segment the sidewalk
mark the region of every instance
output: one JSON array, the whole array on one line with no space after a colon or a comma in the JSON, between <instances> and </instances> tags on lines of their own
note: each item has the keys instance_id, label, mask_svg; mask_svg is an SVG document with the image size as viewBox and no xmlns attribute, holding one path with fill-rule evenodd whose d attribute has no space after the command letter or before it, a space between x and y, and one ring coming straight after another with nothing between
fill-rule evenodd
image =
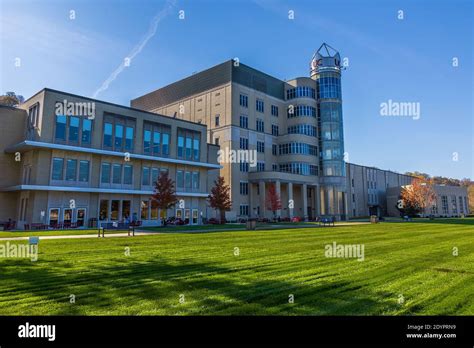
<instances>
[{"instance_id":1,"label":"sidewalk","mask_svg":"<svg viewBox=\"0 0 474 348\"><path fill-rule=\"evenodd\" d=\"M291 229L302 228L328 228L342 226L346 226L370 224L369 222L340 222L333 226L322 227L315 223L314 225L266 225L257 227L256 231L263 230ZM139 230L135 231L135 236L157 235L171 233L190 233L223 232L233 231L238 232L246 231L244 225L241 229L231 228L198 230L185 230L171 231L169 230L161 232L157 231L151 231ZM76 239L99 238L97 234L85 234L81 235L72 235L38 236L40 240L70 239ZM127 231L122 233L106 233L104 238L129 237ZM0 241L27 240L31 237L2 237Z\"/></svg>"}]
</instances>

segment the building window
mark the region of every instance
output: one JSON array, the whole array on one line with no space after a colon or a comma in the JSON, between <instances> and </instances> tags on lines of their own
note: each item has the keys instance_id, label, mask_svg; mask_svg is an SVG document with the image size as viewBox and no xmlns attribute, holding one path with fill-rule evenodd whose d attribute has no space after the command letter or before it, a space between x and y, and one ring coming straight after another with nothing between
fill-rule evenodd
<instances>
[{"instance_id":1,"label":"building window","mask_svg":"<svg viewBox=\"0 0 474 348\"><path fill-rule=\"evenodd\" d=\"M279 116L279 110L278 106L275 105L271 105L271 115L277 117Z\"/></svg>"},{"instance_id":2,"label":"building window","mask_svg":"<svg viewBox=\"0 0 474 348\"><path fill-rule=\"evenodd\" d=\"M122 177L122 165L120 164L113 164L112 171L112 183L115 184L121 184L122 180L121 175Z\"/></svg>"},{"instance_id":3,"label":"building window","mask_svg":"<svg viewBox=\"0 0 474 348\"><path fill-rule=\"evenodd\" d=\"M265 162L257 162L257 171L260 172L265 171Z\"/></svg>"},{"instance_id":4,"label":"building window","mask_svg":"<svg viewBox=\"0 0 474 348\"><path fill-rule=\"evenodd\" d=\"M294 174L305 175L318 175L318 168L316 165L312 165L307 163L295 162L291 162L293 163L288 163L280 164L279 167L279 171L281 172L285 172Z\"/></svg>"},{"instance_id":5,"label":"building window","mask_svg":"<svg viewBox=\"0 0 474 348\"><path fill-rule=\"evenodd\" d=\"M77 164L77 160L73 159L68 159L66 165L66 180L69 181L74 181L76 180Z\"/></svg>"},{"instance_id":6,"label":"building window","mask_svg":"<svg viewBox=\"0 0 474 348\"><path fill-rule=\"evenodd\" d=\"M248 150L249 148L249 140L246 138L242 138L241 136L240 141L240 149Z\"/></svg>"},{"instance_id":7,"label":"building window","mask_svg":"<svg viewBox=\"0 0 474 348\"><path fill-rule=\"evenodd\" d=\"M248 129L248 117L244 115L240 115L240 127L246 129Z\"/></svg>"},{"instance_id":8,"label":"building window","mask_svg":"<svg viewBox=\"0 0 474 348\"><path fill-rule=\"evenodd\" d=\"M119 211L120 201L118 200L112 200L111 203L111 212L110 219L113 220L118 220L119 218Z\"/></svg>"},{"instance_id":9,"label":"building window","mask_svg":"<svg viewBox=\"0 0 474 348\"><path fill-rule=\"evenodd\" d=\"M110 163L102 163L101 170L101 183L110 183L110 179L111 167Z\"/></svg>"},{"instance_id":10,"label":"building window","mask_svg":"<svg viewBox=\"0 0 474 348\"><path fill-rule=\"evenodd\" d=\"M199 186L200 177L199 172L192 172L192 188L195 190L199 189L200 184Z\"/></svg>"},{"instance_id":11,"label":"building window","mask_svg":"<svg viewBox=\"0 0 474 348\"><path fill-rule=\"evenodd\" d=\"M219 138L217 137L214 139L215 145L218 145L219 147Z\"/></svg>"},{"instance_id":12,"label":"building window","mask_svg":"<svg viewBox=\"0 0 474 348\"><path fill-rule=\"evenodd\" d=\"M249 206L247 205L240 205L240 210L239 208L240 212L239 210L241 216L249 216Z\"/></svg>"},{"instance_id":13,"label":"building window","mask_svg":"<svg viewBox=\"0 0 474 348\"><path fill-rule=\"evenodd\" d=\"M272 155L276 156L278 153L277 154L278 150L278 146L276 144L272 144Z\"/></svg>"},{"instance_id":14,"label":"building window","mask_svg":"<svg viewBox=\"0 0 474 348\"><path fill-rule=\"evenodd\" d=\"M240 162L239 164L240 168L240 171L243 172L249 172L249 163L247 162Z\"/></svg>"},{"instance_id":15,"label":"building window","mask_svg":"<svg viewBox=\"0 0 474 348\"><path fill-rule=\"evenodd\" d=\"M34 128L38 128L39 124L39 103L36 103L36 104L29 108L28 114L28 118L30 127Z\"/></svg>"},{"instance_id":16,"label":"building window","mask_svg":"<svg viewBox=\"0 0 474 348\"><path fill-rule=\"evenodd\" d=\"M143 167L142 172L142 185L146 186L150 185L150 168L148 167Z\"/></svg>"},{"instance_id":17,"label":"building window","mask_svg":"<svg viewBox=\"0 0 474 348\"><path fill-rule=\"evenodd\" d=\"M264 111L264 101L260 99L256 99L256 111L263 113Z\"/></svg>"},{"instance_id":18,"label":"building window","mask_svg":"<svg viewBox=\"0 0 474 348\"><path fill-rule=\"evenodd\" d=\"M72 142L78 142L79 140L79 125L80 121L78 117L73 117L72 115L69 120L69 141Z\"/></svg>"},{"instance_id":19,"label":"building window","mask_svg":"<svg viewBox=\"0 0 474 348\"><path fill-rule=\"evenodd\" d=\"M460 214L464 214L464 211L463 200L461 196L460 195L458 199L459 201Z\"/></svg>"},{"instance_id":20,"label":"building window","mask_svg":"<svg viewBox=\"0 0 474 348\"><path fill-rule=\"evenodd\" d=\"M288 110L287 116L288 118L301 117L312 117L316 118L316 108L312 107L313 106L302 105L298 105L294 107L289 107Z\"/></svg>"},{"instance_id":21,"label":"building window","mask_svg":"<svg viewBox=\"0 0 474 348\"><path fill-rule=\"evenodd\" d=\"M272 134L272 135L277 136L279 135L279 129L278 125L273 125L271 126Z\"/></svg>"},{"instance_id":22,"label":"building window","mask_svg":"<svg viewBox=\"0 0 474 348\"><path fill-rule=\"evenodd\" d=\"M258 119L257 117L256 122L256 130L259 132L264 132L264 121L262 119Z\"/></svg>"},{"instance_id":23,"label":"building window","mask_svg":"<svg viewBox=\"0 0 474 348\"><path fill-rule=\"evenodd\" d=\"M148 220L148 212L149 202L146 200L142 200L141 203L141 219L144 220Z\"/></svg>"},{"instance_id":24,"label":"building window","mask_svg":"<svg viewBox=\"0 0 474 348\"><path fill-rule=\"evenodd\" d=\"M134 142L134 136L135 120L120 116L106 115L104 118L103 143L103 147L117 151L129 151L133 150Z\"/></svg>"},{"instance_id":25,"label":"building window","mask_svg":"<svg viewBox=\"0 0 474 348\"><path fill-rule=\"evenodd\" d=\"M178 188L184 188L184 174L182 170L178 170L177 172L176 179L176 184Z\"/></svg>"},{"instance_id":26,"label":"building window","mask_svg":"<svg viewBox=\"0 0 474 348\"><path fill-rule=\"evenodd\" d=\"M444 215L448 215L448 201L447 196L443 195L442 197L441 195L442 207L442 211Z\"/></svg>"},{"instance_id":27,"label":"building window","mask_svg":"<svg viewBox=\"0 0 474 348\"><path fill-rule=\"evenodd\" d=\"M216 127L220 125L219 123L220 119L220 115L218 113L215 117L215 125Z\"/></svg>"},{"instance_id":28,"label":"building window","mask_svg":"<svg viewBox=\"0 0 474 348\"><path fill-rule=\"evenodd\" d=\"M305 86L298 86L298 87L287 90L287 100L293 99L296 98L306 97L315 99L316 95L316 90L313 88Z\"/></svg>"},{"instance_id":29,"label":"building window","mask_svg":"<svg viewBox=\"0 0 474 348\"><path fill-rule=\"evenodd\" d=\"M297 124L299 125L295 125L287 127L288 134L299 134L306 135L314 137L318 137L316 126L305 124Z\"/></svg>"},{"instance_id":30,"label":"building window","mask_svg":"<svg viewBox=\"0 0 474 348\"><path fill-rule=\"evenodd\" d=\"M457 214L458 213L457 204L456 196L454 194L451 198L452 204L452 212L453 214Z\"/></svg>"},{"instance_id":31,"label":"building window","mask_svg":"<svg viewBox=\"0 0 474 348\"><path fill-rule=\"evenodd\" d=\"M63 180L63 173L64 159L62 158L53 158L52 181L53 180Z\"/></svg>"},{"instance_id":32,"label":"building window","mask_svg":"<svg viewBox=\"0 0 474 348\"><path fill-rule=\"evenodd\" d=\"M52 227L56 226L59 222L59 218L60 210L59 208L51 208L49 211L49 225Z\"/></svg>"},{"instance_id":33,"label":"building window","mask_svg":"<svg viewBox=\"0 0 474 348\"><path fill-rule=\"evenodd\" d=\"M265 149L265 143L260 141L257 141L257 152L262 153L264 153Z\"/></svg>"},{"instance_id":34,"label":"building window","mask_svg":"<svg viewBox=\"0 0 474 348\"><path fill-rule=\"evenodd\" d=\"M277 172L278 170L278 165L276 164L272 164L272 171Z\"/></svg>"},{"instance_id":35,"label":"building window","mask_svg":"<svg viewBox=\"0 0 474 348\"><path fill-rule=\"evenodd\" d=\"M66 126L67 120L66 116L62 115L57 115L56 118L56 127L55 136L56 140L61 140L66 141Z\"/></svg>"},{"instance_id":36,"label":"building window","mask_svg":"<svg viewBox=\"0 0 474 348\"><path fill-rule=\"evenodd\" d=\"M87 119L83 119L82 122L82 132L81 143L84 144L90 144L91 142L92 122L91 120Z\"/></svg>"},{"instance_id":37,"label":"building window","mask_svg":"<svg viewBox=\"0 0 474 348\"><path fill-rule=\"evenodd\" d=\"M322 77L317 80L317 95L318 99L325 98L341 99L341 89L340 78L333 76L326 77Z\"/></svg>"},{"instance_id":38,"label":"building window","mask_svg":"<svg viewBox=\"0 0 474 348\"><path fill-rule=\"evenodd\" d=\"M153 186L156 182L158 178L159 174L159 169L157 168L152 168L151 171L151 183Z\"/></svg>"},{"instance_id":39,"label":"building window","mask_svg":"<svg viewBox=\"0 0 474 348\"><path fill-rule=\"evenodd\" d=\"M248 195L249 191L249 186L248 182L242 182L241 180L240 185L240 194L243 195Z\"/></svg>"},{"instance_id":40,"label":"building window","mask_svg":"<svg viewBox=\"0 0 474 348\"><path fill-rule=\"evenodd\" d=\"M248 96L241 94L240 95L240 106L247 108L248 108Z\"/></svg>"},{"instance_id":41,"label":"building window","mask_svg":"<svg viewBox=\"0 0 474 348\"><path fill-rule=\"evenodd\" d=\"M99 220L104 221L108 220L109 218L109 213L108 209L109 201L107 200L100 200L99 209Z\"/></svg>"},{"instance_id":42,"label":"building window","mask_svg":"<svg viewBox=\"0 0 474 348\"><path fill-rule=\"evenodd\" d=\"M201 133L183 129L178 129L178 158L184 158L188 160L193 160L198 161L200 157L200 139Z\"/></svg>"},{"instance_id":43,"label":"building window","mask_svg":"<svg viewBox=\"0 0 474 348\"><path fill-rule=\"evenodd\" d=\"M124 165L124 176L123 183L127 185L132 185L133 175L133 166L131 165Z\"/></svg>"},{"instance_id":44,"label":"building window","mask_svg":"<svg viewBox=\"0 0 474 348\"><path fill-rule=\"evenodd\" d=\"M169 143L170 135L171 131L169 126L149 123L144 123L144 153L156 156L169 156Z\"/></svg>"},{"instance_id":45,"label":"building window","mask_svg":"<svg viewBox=\"0 0 474 348\"><path fill-rule=\"evenodd\" d=\"M79 181L82 182L88 182L89 180L89 170L90 164L89 166L89 161L85 160L81 160L79 163Z\"/></svg>"},{"instance_id":46,"label":"building window","mask_svg":"<svg viewBox=\"0 0 474 348\"><path fill-rule=\"evenodd\" d=\"M189 189L192 188L192 177L191 172L187 171L185 173L185 188Z\"/></svg>"},{"instance_id":47,"label":"building window","mask_svg":"<svg viewBox=\"0 0 474 348\"><path fill-rule=\"evenodd\" d=\"M103 143L104 147L112 147L112 146L113 127L111 123L104 123L104 128Z\"/></svg>"},{"instance_id":48,"label":"building window","mask_svg":"<svg viewBox=\"0 0 474 348\"><path fill-rule=\"evenodd\" d=\"M291 143L281 144L279 146L279 153L280 155L291 154L300 154L305 155L318 156L317 146L311 145L306 143L302 143L292 142ZM325 159L331 159L326 156Z\"/></svg>"}]
</instances>

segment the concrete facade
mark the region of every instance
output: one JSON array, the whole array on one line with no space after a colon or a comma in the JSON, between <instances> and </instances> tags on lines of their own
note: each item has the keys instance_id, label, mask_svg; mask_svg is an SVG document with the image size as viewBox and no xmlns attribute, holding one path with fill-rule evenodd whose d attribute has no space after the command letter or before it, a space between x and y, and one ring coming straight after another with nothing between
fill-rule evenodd
<instances>
[{"instance_id":1,"label":"concrete facade","mask_svg":"<svg viewBox=\"0 0 474 348\"><path fill-rule=\"evenodd\" d=\"M102 222L140 220L146 225L156 224L158 220L158 210L150 200L153 190L153 182L161 171L166 171L176 183L176 189L180 204L166 212L161 212L162 216L179 216L195 224L216 214L207 207L206 199L220 168L217 162L218 146L206 143L207 126L92 99L44 88L17 108L0 107L2 150L0 154L0 220L12 219L21 228L24 224L60 222L76 222L84 226L96 219ZM93 118L73 113L57 114L57 105L65 101L74 105L89 105L94 107ZM192 137L191 148L177 148L177 138L181 134Z\"/></svg>"},{"instance_id":2,"label":"concrete facade","mask_svg":"<svg viewBox=\"0 0 474 348\"><path fill-rule=\"evenodd\" d=\"M269 185L275 185L281 195L282 209L277 215L283 218L298 217L302 219L311 219L321 215L333 215L340 219L347 218L346 186L342 121L342 105L340 75L340 58L337 52L328 50L324 43L310 61L310 77L301 77L288 81L281 80L233 60L228 61L130 101L133 107L194 122L205 123L208 127L207 142L219 144L223 151L253 150L257 159L255 166L246 167L245 161L221 161L223 168L220 173L231 187L233 210L226 215L229 220L245 219L249 217L271 218L274 214L266 208L265 198Z\"/></svg>"},{"instance_id":3,"label":"concrete facade","mask_svg":"<svg viewBox=\"0 0 474 348\"><path fill-rule=\"evenodd\" d=\"M424 216L432 215L436 217L456 217L465 216L470 214L469 207L469 199L467 189L468 187L439 185L434 185L433 188L436 196L434 204L426 209ZM403 186L389 188L387 191L387 211L389 216L400 216L400 212L396 207L400 198L400 194Z\"/></svg>"},{"instance_id":4,"label":"concrete facade","mask_svg":"<svg viewBox=\"0 0 474 348\"><path fill-rule=\"evenodd\" d=\"M358 217L366 217L371 215L384 216L390 215L391 211L388 206L387 199L387 193L390 188L395 188L410 184L414 177L372 167L363 166L346 162L346 168L348 195L348 210L349 216L353 218Z\"/></svg>"}]
</instances>

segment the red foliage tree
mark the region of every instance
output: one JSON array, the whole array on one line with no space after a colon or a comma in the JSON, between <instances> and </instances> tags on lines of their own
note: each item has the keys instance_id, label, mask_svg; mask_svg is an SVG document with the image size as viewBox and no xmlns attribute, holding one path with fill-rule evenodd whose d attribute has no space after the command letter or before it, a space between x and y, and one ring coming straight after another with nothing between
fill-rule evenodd
<instances>
[{"instance_id":1,"label":"red foliage tree","mask_svg":"<svg viewBox=\"0 0 474 348\"><path fill-rule=\"evenodd\" d=\"M282 206L280 196L276 189L275 185L274 184L270 184L268 190L268 194L266 200L266 206L267 210L272 211L274 216L275 219L276 217L276 212L282 208Z\"/></svg>"},{"instance_id":2,"label":"red foliage tree","mask_svg":"<svg viewBox=\"0 0 474 348\"><path fill-rule=\"evenodd\" d=\"M232 206L232 202L230 198L230 186L226 185L223 177L220 175L214 183L214 187L211 189L211 193L208 197L209 206L215 209L220 211L220 224L225 223L225 211L230 211Z\"/></svg>"},{"instance_id":3,"label":"red foliage tree","mask_svg":"<svg viewBox=\"0 0 474 348\"><path fill-rule=\"evenodd\" d=\"M159 214L159 222L161 225L161 210L166 210L170 208L176 204L178 200L176 195L175 186L173 180L168 176L168 172L161 172L157 180L154 184L154 193L151 198L152 202L158 207Z\"/></svg>"}]
</instances>

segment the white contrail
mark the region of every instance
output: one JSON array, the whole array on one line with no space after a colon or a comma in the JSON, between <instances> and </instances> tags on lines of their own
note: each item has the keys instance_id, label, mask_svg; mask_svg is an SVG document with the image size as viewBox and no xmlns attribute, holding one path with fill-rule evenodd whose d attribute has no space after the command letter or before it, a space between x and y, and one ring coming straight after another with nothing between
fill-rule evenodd
<instances>
[{"instance_id":1,"label":"white contrail","mask_svg":"<svg viewBox=\"0 0 474 348\"><path fill-rule=\"evenodd\" d=\"M108 89L109 86L118 76L130 63L134 57L138 55L146 45L149 40L156 34L157 28L160 21L168 15L175 4L175 0L169 0L164 8L155 16L151 22L147 33L143 37L140 41L131 51L126 57L123 61L112 73L102 84L100 88L97 89L93 95L93 98L95 98L102 92Z\"/></svg>"}]
</instances>

